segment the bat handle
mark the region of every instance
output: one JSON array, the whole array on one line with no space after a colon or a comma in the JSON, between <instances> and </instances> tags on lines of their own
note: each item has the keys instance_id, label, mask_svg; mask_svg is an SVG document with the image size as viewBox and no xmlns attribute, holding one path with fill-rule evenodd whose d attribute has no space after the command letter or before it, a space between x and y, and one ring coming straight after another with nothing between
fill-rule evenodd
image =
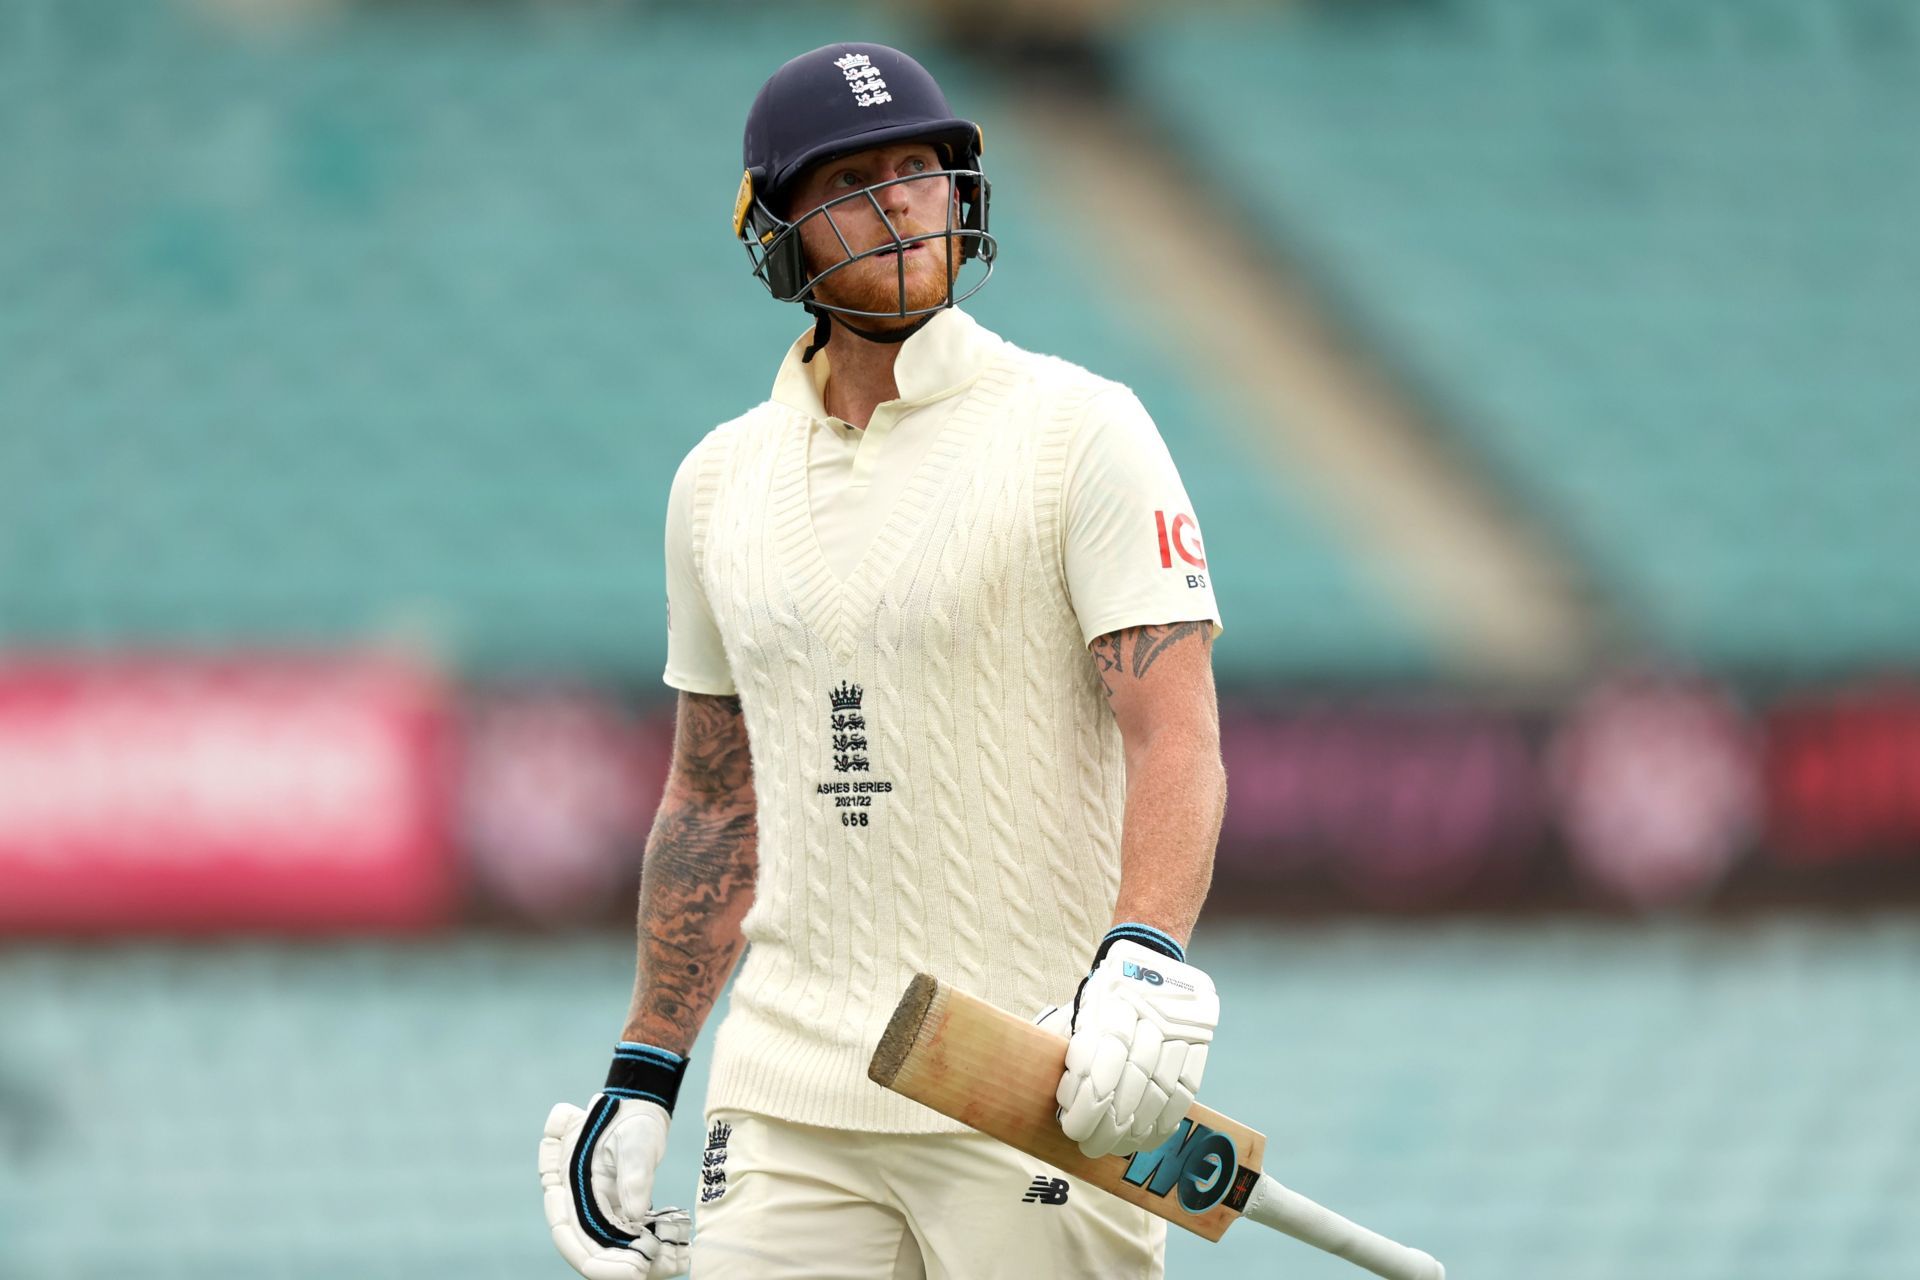
<instances>
[{"instance_id":1,"label":"bat handle","mask_svg":"<svg viewBox=\"0 0 1920 1280\"><path fill-rule=\"evenodd\" d=\"M1390 1280L1445 1280L1445 1268L1428 1253L1397 1243L1351 1221L1284 1186L1271 1176L1262 1172L1247 1201L1242 1216L1275 1229Z\"/></svg>"}]
</instances>

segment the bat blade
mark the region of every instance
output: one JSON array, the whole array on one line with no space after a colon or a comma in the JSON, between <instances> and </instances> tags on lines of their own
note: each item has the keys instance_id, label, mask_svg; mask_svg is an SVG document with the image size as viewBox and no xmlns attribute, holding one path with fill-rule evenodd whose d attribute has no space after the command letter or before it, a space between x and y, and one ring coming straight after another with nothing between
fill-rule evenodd
<instances>
[{"instance_id":1,"label":"bat blade","mask_svg":"<svg viewBox=\"0 0 1920 1280\"><path fill-rule=\"evenodd\" d=\"M1055 1091L1065 1069L1065 1039L923 974L914 978L883 1035L869 1067L870 1079L1206 1238L1216 1241L1239 1215L1254 1187L1266 1143L1263 1134L1196 1103L1187 1124L1165 1148L1136 1156L1086 1157L1061 1130L1056 1117Z\"/></svg>"},{"instance_id":2,"label":"bat blade","mask_svg":"<svg viewBox=\"0 0 1920 1280\"><path fill-rule=\"evenodd\" d=\"M1159 1148L1130 1156L1088 1157L1058 1128L1055 1091L1064 1072L1066 1040L922 973L911 981L871 1057L870 1079L1206 1239L1216 1240L1243 1214L1393 1280L1444 1280L1444 1270L1428 1255L1377 1235L1292 1192L1261 1172L1265 1136L1196 1102L1174 1136Z\"/></svg>"}]
</instances>

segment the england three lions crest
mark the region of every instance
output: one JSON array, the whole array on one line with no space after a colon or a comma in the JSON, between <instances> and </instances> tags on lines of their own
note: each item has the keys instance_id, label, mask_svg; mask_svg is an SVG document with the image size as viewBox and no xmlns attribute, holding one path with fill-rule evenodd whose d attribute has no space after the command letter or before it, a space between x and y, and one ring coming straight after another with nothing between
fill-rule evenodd
<instances>
[{"instance_id":1,"label":"england three lions crest","mask_svg":"<svg viewBox=\"0 0 1920 1280\"><path fill-rule=\"evenodd\" d=\"M865 107L880 105L892 101L892 97L878 69L872 65L871 58L864 54L849 54L835 60L835 64L843 73L858 106Z\"/></svg>"},{"instance_id":2,"label":"england three lions crest","mask_svg":"<svg viewBox=\"0 0 1920 1280\"><path fill-rule=\"evenodd\" d=\"M892 781L873 777L872 741L864 705L865 691L861 685L845 680L827 690L829 707L828 764L832 778L817 784L816 795L831 796L843 828L869 828L876 797L892 792Z\"/></svg>"}]
</instances>

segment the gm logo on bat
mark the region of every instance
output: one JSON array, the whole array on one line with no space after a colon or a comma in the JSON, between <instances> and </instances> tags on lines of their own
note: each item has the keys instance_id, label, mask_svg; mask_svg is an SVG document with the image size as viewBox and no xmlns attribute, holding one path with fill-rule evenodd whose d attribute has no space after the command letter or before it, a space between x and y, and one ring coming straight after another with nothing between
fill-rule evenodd
<instances>
[{"instance_id":1,"label":"gm logo on bat","mask_svg":"<svg viewBox=\"0 0 1920 1280\"><path fill-rule=\"evenodd\" d=\"M1143 1150L1130 1157L1122 1179L1157 1196L1164 1196L1178 1184L1177 1200L1185 1212L1203 1214L1224 1200L1235 1210L1244 1206L1258 1176L1257 1171L1240 1168L1234 1143L1227 1135L1184 1118L1170 1139L1151 1151Z\"/></svg>"}]
</instances>

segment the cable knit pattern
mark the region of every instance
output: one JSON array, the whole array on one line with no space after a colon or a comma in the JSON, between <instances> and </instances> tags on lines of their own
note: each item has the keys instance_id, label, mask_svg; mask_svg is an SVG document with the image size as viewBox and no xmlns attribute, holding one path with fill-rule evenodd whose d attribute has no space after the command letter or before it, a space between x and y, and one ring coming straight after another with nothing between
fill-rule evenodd
<instances>
[{"instance_id":1,"label":"cable knit pattern","mask_svg":"<svg viewBox=\"0 0 1920 1280\"><path fill-rule=\"evenodd\" d=\"M1001 343L942 426L851 579L838 580L823 560L807 508L805 416L769 402L703 442L692 516L707 542L699 570L747 716L760 810L760 886L743 928L750 945L716 1043L708 1104L756 1111L802 1123L887 1132L953 1132L960 1126L868 1082L865 1063L908 978L923 969L1025 1016L1071 993L1105 928L1117 890L1123 770L1116 727L1079 634L1061 563L1063 473L1070 440L1103 380ZM858 727L835 728L832 693L859 687Z\"/></svg>"},{"instance_id":2,"label":"cable knit pattern","mask_svg":"<svg viewBox=\"0 0 1920 1280\"><path fill-rule=\"evenodd\" d=\"M880 728L884 757L895 769L893 798L884 820L888 846L889 884L893 894L894 948L899 970L910 974L924 970L930 962L926 897L920 886L921 866L916 851L917 831L908 816L916 811L915 779L920 771L915 765L903 715L887 716ZM883 596L877 618L875 678L880 706L900 706L904 686L901 675L902 633L906 621L896 597L890 592Z\"/></svg>"},{"instance_id":3,"label":"cable knit pattern","mask_svg":"<svg viewBox=\"0 0 1920 1280\"><path fill-rule=\"evenodd\" d=\"M982 906L975 880L971 832L961 781L961 732L956 709L957 653L961 639L953 617L965 545L956 531L939 544L937 579L922 624L923 681L933 804L931 831L942 862L953 951L945 974L968 990L988 996L986 980L988 940L982 925ZM974 487L968 484L966 497L978 497ZM969 521L955 521L963 528Z\"/></svg>"},{"instance_id":4,"label":"cable knit pattern","mask_svg":"<svg viewBox=\"0 0 1920 1280\"><path fill-rule=\"evenodd\" d=\"M787 740L793 727L791 717L781 714L772 667L758 651L758 634L730 626L728 659L736 678L749 731L758 811L763 815L789 812L794 774L786 765L794 753ZM768 614L763 602L766 583L756 569L755 544L752 507L739 501L741 490L731 485L725 490L724 523L728 570L722 581L732 589L727 594L733 617L757 621ZM792 835L787 829L770 830L763 823L759 838L759 869L751 914L790 922L796 915L794 885L806 872L803 860L784 856L778 843ZM743 447L763 441L736 439L734 453L751 471L749 493L772 484L777 456ZM781 970L782 1000L801 974L795 950L768 951Z\"/></svg>"},{"instance_id":5,"label":"cable knit pattern","mask_svg":"<svg viewBox=\"0 0 1920 1280\"><path fill-rule=\"evenodd\" d=\"M979 767L984 798L984 834L993 859L996 897L1006 905L995 931L1018 937L1050 936L1058 931L1040 929L1024 844L1017 830L1010 750L1027 742L1024 734L1012 738L1007 731L1009 719L1025 719L1018 704L1025 696L1024 684L1013 684L1021 654L1007 646L1022 621L1021 611L1008 605L1024 598L1029 558L1009 555L1009 543L1019 531L1017 510L1009 509L1015 497L1030 499L1029 492L1009 486L1000 489L998 507L980 521L983 558L990 571L979 575L980 625L972 643L974 658L974 704ZM1046 979L1027 948L1013 948L1011 974L1003 971L977 989L1004 1003L1018 1000L1022 993L1045 988ZM1004 437L994 442L1027 472L1030 436Z\"/></svg>"},{"instance_id":6,"label":"cable knit pattern","mask_svg":"<svg viewBox=\"0 0 1920 1280\"><path fill-rule=\"evenodd\" d=\"M812 571L790 572L790 566L801 565L814 536L806 517L805 421L791 415L772 453L777 459L771 482L773 519L768 529L775 554L759 558L757 595L769 612L774 635L797 636L805 633L804 616L817 614L833 592L832 576L816 565ZM828 833L821 823L799 823L800 848L787 867L787 933L808 961L787 973L782 998L794 1002L796 1015L808 1024L821 1021L844 956L835 956L838 920L836 881L845 873L828 854ZM784 644L774 650L780 657L781 712L796 761L818 764L824 761L825 687L833 682L832 668L802 644Z\"/></svg>"},{"instance_id":7,"label":"cable knit pattern","mask_svg":"<svg viewBox=\"0 0 1920 1280\"><path fill-rule=\"evenodd\" d=\"M1027 739L1031 745L1027 761L1038 852L1047 858L1049 875L1042 877L1067 937L1101 937L1109 922L1090 908L1078 862L1086 847L1068 837L1063 794L1057 791L1047 761L1075 757L1074 717L1061 713L1071 699L1070 683L1083 655L1071 621L1064 635L1047 627L1060 621L1047 609L1023 610L1021 626ZM1073 430L1087 402L1084 396L1064 397L1053 419L1036 433L1033 529L1036 544L1053 550L1042 562L1050 571L1047 589L1064 594L1064 470ZM1056 992L1042 1004L1057 1003L1069 997L1070 989Z\"/></svg>"}]
</instances>

